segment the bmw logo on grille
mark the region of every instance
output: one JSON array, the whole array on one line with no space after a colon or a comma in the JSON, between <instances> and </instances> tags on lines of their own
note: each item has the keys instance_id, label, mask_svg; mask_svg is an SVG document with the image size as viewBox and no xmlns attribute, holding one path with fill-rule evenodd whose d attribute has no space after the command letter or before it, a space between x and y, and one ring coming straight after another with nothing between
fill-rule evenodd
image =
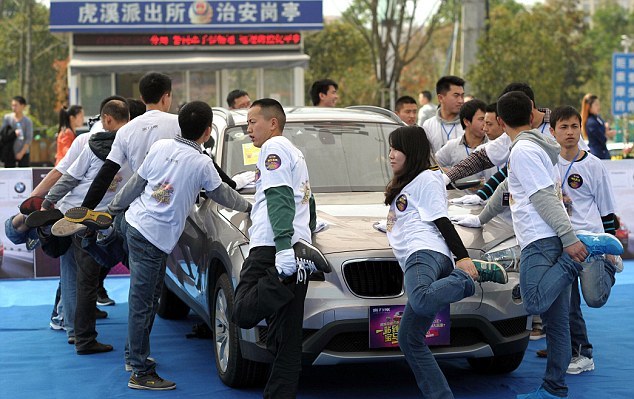
<instances>
[{"instance_id":1,"label":"bmw logo on grille","mask_svg":"<svg viewBox=\"0 0 634 399\"><path fill-rule=\"evenodd\" d=\"M23 193L26 189L26 185L22 182L17 182L14 187L14 190L18 193Z\"/></svg>"}]
</instances>

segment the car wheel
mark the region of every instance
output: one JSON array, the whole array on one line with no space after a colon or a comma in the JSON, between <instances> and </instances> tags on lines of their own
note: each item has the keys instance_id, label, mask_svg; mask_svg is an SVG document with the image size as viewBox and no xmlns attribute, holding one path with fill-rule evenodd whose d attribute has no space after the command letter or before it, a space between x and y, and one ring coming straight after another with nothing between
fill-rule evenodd
<instances>
[{"instance_id":1,"label":"car wheel","mask_svg":"<svg viewBox=\"0 0 634 399\"><path fill-rule=\"evenodd\" d=\"M162 319L183 319L187 317L190 310L189 306L185 303L164 284L162 290L159 302L157 313Z\"/></svg>"},{"instance_id":2,"label":"car wheel","mask_svg":"<svg viewBox=\"0 0 634 399\"><path fill-rule=\"evenodd\" d=\"M213 325L214 352L217 371L222 382L226 385L232 387L240 387L260 385L264 382L267 376L268 364L247 360L242 357L239 344L238 326L230 320L233 311L234 299L233 288L227 274L222 274L218 279L215 287L212 319Z\"/></svg>"},{"instance_id":3,"label":"car wheel","mask_svg":"<svg viewBox=\"0 0 634 399\"><path fill-rule=\"evenodd\" d=\"M475 371L485 374L502 374L511 372L518 368L522 361L525 351L521 352L504 355L500 355L491 357L477 358L467 358L468 362Z\"/></svg>"}]
</instances>

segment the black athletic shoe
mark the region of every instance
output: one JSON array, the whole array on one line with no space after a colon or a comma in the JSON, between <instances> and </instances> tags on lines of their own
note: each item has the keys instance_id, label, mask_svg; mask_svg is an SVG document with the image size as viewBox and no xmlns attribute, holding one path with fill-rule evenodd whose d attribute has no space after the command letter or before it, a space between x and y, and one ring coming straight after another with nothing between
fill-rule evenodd
<instances>
[{"instance_id":1,"label":"black athletic shoe","mask_svg":"<svg viewBox=\"0 0 634 399\"><path fill-rule=\"evenodd\" d=\"M95 310L95 315L96 319L104 319L108 317L108 313L104 311L103 311L96 307Z\"/></svg>"},{"instance_id":2,"label":"black athletic shoe","mask_svg":"<svg viewBox=\"0 0 634 399\"><path fill-rule=\"evenodd\" d=\"M115 301L109 297L107 291L103 288L98 288L97 293L97 305L102 306L111 306L115 305Z\"/></svg>"},{"instance_id":3,"label":"black athletic shoe","mask_svg":"<svg viewBox=\"0 0 634 399\"><path fill-rule=\"evenodd\" d=\"M90 209L86 207L76 207L68 210L64 215L65 219L71 222L80 223L95 230L101 230L110 227L112 223L112 217L109 213L96 211Z\"/></svg>"},{"instance_id":4,"label":"black athletic shoe","mask_svg":"<svg viewBox=\"0 0 634 399\"><path fill-rule=\"evenodd\" d=\"M131 374L128 384L128 387L133 389L152 390L171 390L176 388L176 384L171 381L165 380L158 375L154 370L151 373L143 375L137 375L134 373Z\"/></svg>"},{"instance_id":5,"label":"black athletic shoe","mask_svg":"<svg viewBox=\"0 0 634 399\"><path fill-rule=\"evenodd\" d=\"M64 217L60 210L56 209L50 209L52 210L35 211L28 215L25 220L25 224L30 228L34 228L51 225Z\"/></svg>"},{"instance_id":6,"label":"black athletic shoe","mask_svg":"<svg viewBox=\"0 0 634 399\"><path fill-rule=\"evenodd\" d=\"M297 282L307 282L309 275L317 271L325 273L330 273L332 270L327 260L321 252L317 248L305 241L300 239L293 247L295 254L298 267L297 272Z\"/></svg>"},{"instance_id":7,"label":"black athletic shoe","mask_svg":"<svg viewBox=\"0 0 634 399\"><path fill-rule=\"evenodd\" d=\"M77 355L85 355L101 353L109 352L113 350L113 346L108 344L103 344L99 342L95 341L88 345L76 350Z\"/></svg>"}]
</instances>

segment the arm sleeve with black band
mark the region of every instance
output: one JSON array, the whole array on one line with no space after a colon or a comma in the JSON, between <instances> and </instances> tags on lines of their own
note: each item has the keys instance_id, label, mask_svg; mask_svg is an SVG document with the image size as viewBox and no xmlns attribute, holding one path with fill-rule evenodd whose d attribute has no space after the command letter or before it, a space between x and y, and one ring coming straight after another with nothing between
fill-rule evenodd
<instances>
[{"instance_id":1,"label":"arm sleeve with black band","mask_svg":"<svg viewBox=\"0 0 634 399\"><path fill-rule=\"evenodd\" d=\"M268 214L273 232L276 252L292 248L291 242L294 231L293 222L295 214L295 205L293 191L291 187L287 186L270 187L265 192Z\"/></svg>"},{"instance_id":2,"label":"arm sleeve with black band","mask_svg":"<svg viewBox=\"0 0 634 399\"><path fill-rule=\"evenodd\" d=\"M482 188L478 190L476 194L483 200L488 200L493 194L496 190L499 185L507 178L507 166L501 169L489 178Z\"/></svg>"},{"instance_id":3,"label":"arm sleeve with black band","mask_svg":"<svg viewBox=\"0 0 634 399\"><path fill-rule=\"evenodd\" d=\"M618 228L618 221L615 214L614 213L610 213L610 214L601 217L605 233L616 235L616 231Z\"/></svg>"},{"instance_id":4,"label":"arm sleeve with black band","mask_svg":"<svg viewBox=\"0 0 634 399\"><path fill-rule=\"evenodd\" d=\"M224 182L225 183L230 187L235 190L236 188L236 184L220 167L213 159L214 168L215 167L223 183Z\"/></svg>"},{"instance_id":5,"label":"arm sleeve with black band","mask_svg":"<svg viewBox=\"0 0 634 399\"><path fill-rule=\"evenodd\" d=\"M553 185L536 192L530 196L530 200L539 215L556 233L561 240L563 246L567 247L579 241L574 232L568 216L561 202L553 189Z\"/></svg>"},{"instance_id":6,"label":"arm sleeve with black band","mask_svg":"<svg viewBox=\"0 0 634 399\"><path fill-rule=\"evenodd\" d=\"M447 244L451 252L455 255L458 260L460 260L469 256L467 251L463 243L454 226L451 222L447 217L443 217L433 221L435 225L436 225Z\"/></svg>"},{"instance_id":7,"label":"arm sleeve with black band","mask_svg":"<svg viewBox=\"0 0 634 399\"><path fill-rule=\"evenodd\" d=\"M50 204L55 204L74 188L80 183L80 180L76 179L72 176L68 174L64 174L50 189L48 193L45 197L45 203L43 203L43 207L48 208Z\"/></svg>"},{"instance_id":8,"label":"arm sleeve with black band","mask_svg":"<svg viewBox=\"0 0 634 399\"><path fill-rule=\"evenodd\" d=\"M106 160L92 183L83 201L81 206L93 209L101 202L114 178L121 167L120 165L110 160Z\"/></svg>"},{"instance_id":9,"label":"arm sleeve with black band","mask_svg":"<svg viewBox=\"0 0 634 399\"><path fill-rule=\"evenodd\" d=\"M446 174L452 182L459 179L467 177L484 170L495 166L490 160L484 148L482 148L473 152L467 157L452 167Z\"/></svg>"}]
</instances>

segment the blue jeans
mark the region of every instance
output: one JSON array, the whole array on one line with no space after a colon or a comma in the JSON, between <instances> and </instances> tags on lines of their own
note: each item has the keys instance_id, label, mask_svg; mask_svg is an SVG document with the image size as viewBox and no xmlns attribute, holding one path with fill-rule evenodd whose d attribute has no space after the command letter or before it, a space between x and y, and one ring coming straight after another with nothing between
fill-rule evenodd
<instances>
[{"instance_id":1,"label":"blue jeans","mask_svg":"<svg viewBox=\"0 0 634 399\"><path fill-rule=\"evenodd\" d=\"M548 354L546 371L543 378L544 382L542 386L551 394L562 397L567 397L568 390L565 380L565 374L571 359L571 345L569 320L570 296L571 283L578 275L581 265L574 263L570 256L564 252L560 239L556 237L549 237L532 242L521 251L520 268L520 287L525 308L529 314L540 314L546 327L546 338Z\"/></svg>"},{"instance_id":2,"label":"blue jeans","mask_svg":"<svg viewBox=\"0 0 634 399\"><path fill-rule=\"evenodd\" d=\"M75 251L73 246L71 245L65 253L60 256L60 273L61 295L61 301L64 314L64 324L68 337L75 337L74 325L76 306L77 289L76 285L77 277L77 265L75 259Z\"/></svg>"},{"instance_id":3,"label":"blue jeans","mask_svg":"<svg viewBox=\"0 0 634 399\"><path fill-rule=\"evenodd\" d=\"M129 254L130 286L128 302L129 306L128 333L125 352L126 362L132 366L134 372L138 375L148 374L154 370L156 363L146 360L150 353L150 334L158 307L158 303L164 280L166 265L167 254L153 245L138 231L123 218L119 223L115 223L124 237L124 244Z\"/></svg>"},{"instance_id":4,"label":"blue jeans","mask_svg":"<svg viewBox=\"0 0 634 399\"><path fill-rule=\"evenodd\" d=\"M607 301L611 292L611 288L615 282L615 267L602 256L593 256L590 262L584 264L583 270L579 273L579 277L573 281L572 286L569 316L569 321L571 337L572 352L573 356L581 355L592 359L592 351L593 347L588 338L586 326L581 309L581 297L579 289L579 280L581 283L581 290L585 301L588 306L594 308L602 307Z\"/></svg>"},{"instance_id":5,"label":"blue jeans","mask_svg":"<svg viewBox=\"0 0 634 399\"><path fill-rule=\"evenodd\" d=\"M417 383L424 397L438 399L454 398L443 374L424 340L426 331L430 328L438 311L447 305L473 295L475 291L475 284L471 277L463 271L454 267L450 259L443 254L429 250L419 250L408 258L405 265L404 284L408 297L408 301L400 324L398 337L400 347L415 376Z\"/></svg>"}]
</instances>

